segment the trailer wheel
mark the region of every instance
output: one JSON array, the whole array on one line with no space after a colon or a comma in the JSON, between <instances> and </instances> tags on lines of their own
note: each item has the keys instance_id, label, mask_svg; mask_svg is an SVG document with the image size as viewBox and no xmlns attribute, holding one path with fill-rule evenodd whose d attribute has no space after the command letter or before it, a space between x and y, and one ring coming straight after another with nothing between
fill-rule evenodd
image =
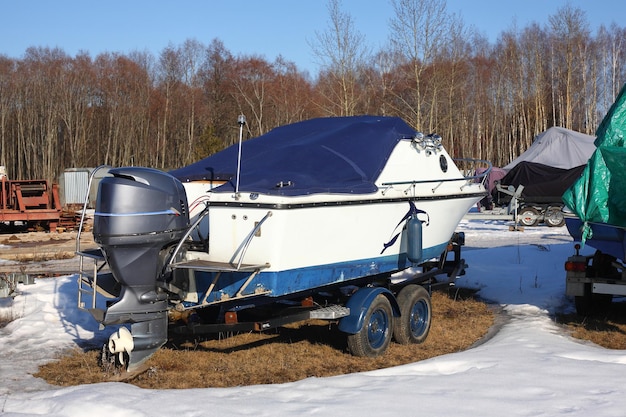
<instances>
[{"instance_id":1,"label":"trailer wheel","mask_svg":"<svg viewBox=\"0 0 626 417\"><path fill-rule=\"evenodd\" d=\"M389 345L392 336L393 316L391 304L385 295L379 294L370 305L366 313L365 319L362 328L355 334L349 334L347 339L349 351L355 356L364 357L375 357L385 352Z\"/></svg>"},{"instance_id":2,"label":"trailer wheel","mask_svg":"<svg viewBox=\"0 0 626 417\"><path fill-rule=\"evenodd\" d=\"M592 316L601 314L605 314L611 305L613 296L609 294L601 294L593 293L591 289L591 284L585 284L584 295L574 297L576 311L579 316Z\"/></svg>"},{"instance_id":3,"label":"trailer wheel","mask_svg":"<svg viewBox=\"0 0 626 417\"><path fill-rule=\"evenodd\" d=\"M521 209L518 215L520 223L524 226L530 227L538 225L540 215L538 211L534 207L528 206Z\"/></svg>"},{"instance_id":4,"label":"trailer wheel","mask_svg":"<svg viewBox=\"0 0 626 417\"><path fill-rule=\"evenodd\" d=\"M394 321L394 338L397 343L402 344L418 344L424 342L428 335L431 323L431 318L432 310L430 297L426 289L421 286L412 284L407 286L401 290L397 298L400 307L401 317Z\"/></svg>"},{"instance_id":5,"label":"trailer wheel","mask_svg":"<svg viewBox=\"0 0 626 417\"><path fill-rule=\"evenodd\" d=\"M565 223L565 219L563 213L560 208L556 207L551 207L546 210L545 215L544 222L550 227L562 227Z\"/></svg>"}]
</instances>

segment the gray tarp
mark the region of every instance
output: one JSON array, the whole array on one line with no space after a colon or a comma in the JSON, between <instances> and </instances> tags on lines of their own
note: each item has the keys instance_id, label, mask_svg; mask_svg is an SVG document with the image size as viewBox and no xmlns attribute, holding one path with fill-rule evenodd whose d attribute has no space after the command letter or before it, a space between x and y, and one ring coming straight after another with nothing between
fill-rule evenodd
<instances>
[{"instance_id":1,"label":"gray tarp","mask_svg":"<svg viewBox=\"0 0 626 417\"><path fill-rule=\"evenodd\" d=\"M522 161L531 162L568 170L586 164L596 148L594 144L595 137L560 127L552 127L536 136L531 146L521 155L502 169L509 171Z\"/></svg>"}]
</instances>

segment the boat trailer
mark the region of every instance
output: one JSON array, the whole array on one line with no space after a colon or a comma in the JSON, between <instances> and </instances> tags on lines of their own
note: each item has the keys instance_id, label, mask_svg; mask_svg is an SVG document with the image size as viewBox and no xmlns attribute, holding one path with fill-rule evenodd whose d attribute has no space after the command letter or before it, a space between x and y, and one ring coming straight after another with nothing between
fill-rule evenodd
<instances>
[{"instance_id":1,"label":"boat trailer","mask_svg":"<svg viewBox=\"0 0 626 417\"><path fill-rule=\"evenodd\" d=\"M375 357L385 352L392 338L399 344L421 343L425 341L430 330L432 311L430 298L432 291L452 288L457 278L465 274L466 262L461 257L461 248L464 244L464 234L456 232L440 258L392 275L384 274L351 281L345 288L338 285L312 289L308 292L277 300L268 297L266 303L256 298L252 307L239 309L235 306L249 296L241 295L220 306L208 307L186 310L181 304L167 305L165 300L151 300L149 310L126 313L124 318L135 315L129 330L122 326L111 335L103 350L114 357L115 363L130 372L139 371L146 360L167 341L172 339L244 332L263 332L290 324L310 320L325 320L338 324L339 330L347 334L348 349L355 356ZM108 270L107 260L100 250L78 251L80 266L78 277L78 308L88 312L101 324L107 321L107 311L98 306L99 295L105 298L108 305L123 300L119 284ZM138 339L137 334L149 335ZM238 271L251 267L244 265Z\"/></svg>"},{"instance_id":2,"label":"boat trailer","mask_svg":"<svg viewBox=\"0 0 626 417\"><path fill-rule=\"evenodd\" d=\"M340 331L346 334L348 350L355 356L374 357L385 353L392 339L401 344L420 343L426 339L431 326L432 312L430 297L433 290L452 287L467 266L460 253L465 241L464 234L455 232L439 257L394 273L380 273L303 290L276 298L261 288L249 289L248 284L266 265L254 265L237 262L227 264L198 260L176 262L178 248L188 243L187 238L200 221L201 217L192 224L179 213L186 213L180 185L161 173L147 169L140 172L154 186L145 188L140 181L132 194L137 203L151 205L140 209L152 216L100 216L93 229L94 237L100 245L99 249L83 251L80 247L80 235L84 227L84 216L79 224L76 252L79 257L78 286L78 308L88 312L103 326L116 326L103 350L129 372L136 372L142 369L147 359L171 338L212 334L270 330L291 323L312 319L328 320L337 324ZM193 307L184 303L178 291L195 292L193 288L182 288L177 278L195 272L214 272L214 279ZM226 297L220 296L218 281L231 273L248 274L250 278L241 284L241 289ZM100 183L100 190L128 181L121 173L116 177L108 177ZM125 199L119 194L114 198L98 199L99 204L124 204ZM245 240L240 244L242 260L249 242ZM251 229L247 240L255 239L257 229ZM115 212L116 207L105 207L103 211ZM180 202L180 207L172 207L172 202ZM164 247L164 242L179 243Z\"/></svg>"}]
</instances>

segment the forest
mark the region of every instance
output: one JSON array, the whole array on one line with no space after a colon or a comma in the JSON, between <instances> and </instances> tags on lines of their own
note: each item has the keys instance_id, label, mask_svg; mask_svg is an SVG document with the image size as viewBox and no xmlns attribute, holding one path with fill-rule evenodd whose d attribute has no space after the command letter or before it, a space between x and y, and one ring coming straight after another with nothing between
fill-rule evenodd
<instances>
[{"instance_id":1,"label":"forest","mask_svg":"<svg viewBox=\"0 0 626 417\"><path fill-rule=\"evenodd\" d=\"M497 167L506 164L528 148L535 136L552 126L560 126L592 135L626 80L626 29L614 23L592 31L583 11L568 5L562 8L543 26L534 23L522 28L513 26L492 42L447 10L445 0L390 0L395 16L389 21L389 43L382 49L374 50L366 43L366 35L356 31L350 14L342 9L339 0L328 0L328 27L314 34L308 47L320 64L319 72L312 75L280 56L271 61L262 56L236 55L218 38L206 42L191 38L179 45L168 45L159 52L105 53L93 57L86 51L71 57L59 48L32 46L19 59L0 54L0 164L5 166L10 179L46 179L54 182L68 168L84 167L138 165L167 170L187 165L239 141L238 115L246 115L244 139L261 135L275 127L315 117L369 114L401 117L419 131L439 134L452 157L474 157L489 160Z\"/></svg>"}]
</instances>

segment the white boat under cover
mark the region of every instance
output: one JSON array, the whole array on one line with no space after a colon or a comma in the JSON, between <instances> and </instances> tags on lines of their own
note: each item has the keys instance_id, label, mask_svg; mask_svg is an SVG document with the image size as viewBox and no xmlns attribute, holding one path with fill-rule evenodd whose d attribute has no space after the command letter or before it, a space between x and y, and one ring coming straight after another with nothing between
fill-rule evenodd
<instances>
[{"instance_id":1,"label":"white boat under cover","mask_svg":"<svg viewBox=\"0 0 626 417\"><path fill-rule=\"evenodd\" d=\"M189 289L184 302L191 306L211 304L244 296L265 295L276 297L383 273L392 273L440 256L464 214L486 194L484 184L473 175L474 170L462 172L443 147L438 136L418 133L401 119L393 117L359 116L313 119L277 128L264 135L235 145L189 166L170 172L183 183L187 196L191 220L200 224L191 236L202 250L181 250L170 265ZM420 229L416 238L406 231L410 218L419 218Z\"/></svg>"}]
</instances>

